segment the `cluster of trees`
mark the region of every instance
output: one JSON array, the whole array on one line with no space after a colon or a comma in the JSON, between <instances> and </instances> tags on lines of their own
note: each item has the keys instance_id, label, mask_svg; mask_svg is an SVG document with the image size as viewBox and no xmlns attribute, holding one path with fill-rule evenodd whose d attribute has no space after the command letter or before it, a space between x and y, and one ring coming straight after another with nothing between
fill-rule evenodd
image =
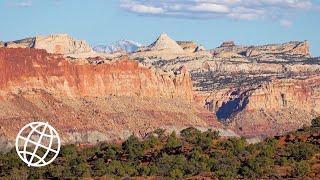
<instances>
[{"instance_id":1,"label":"cluster of trees","mask_svg":"<svg viewBox=\"0 0 320 180\"><path fill-rule=\"evenodd\" d=\"M319 175L313 167L316 155L320 153L319 142L320 118L312 120L312 126L290 134L297 137L300 133L316 135L315 140L297 141L281 141L281 138L270 138L260 143L254 144L247 144L244 138L234 138L224 139L220 138L218 132L209 130L204 133L194 128L188 128L181 131L179 136L174 132L167 136L163 130L159 129L145 139L141 140L134 136L129 137L126 141L121 144L109 144L105 143L89 148L79 148L74 145L69 145L63 146L58 158L51 164L45 167L39 168L28 168L19 158L14 151L0 155L0 177L14 179L29 179L87 177L116 177L157 176L177 179L196 176L224 179L247 178L290 178L310 176L311 173L315 176Z\"/></svg>"}]
</instances>

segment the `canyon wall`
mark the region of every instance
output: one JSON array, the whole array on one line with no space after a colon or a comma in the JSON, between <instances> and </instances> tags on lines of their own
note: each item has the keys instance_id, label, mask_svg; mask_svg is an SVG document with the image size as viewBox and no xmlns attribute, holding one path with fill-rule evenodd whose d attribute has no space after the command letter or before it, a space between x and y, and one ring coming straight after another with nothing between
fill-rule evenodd
<instances>
[{"instance_id":1,"label":"canyon wall","mask_svg":"<svg viewBox=\"0 0 320 180\"><path fill-rule=\"evenodd\" d=\"M173 98L175 97L188 100L192 100L192 85L190 77L187 70L182 70L180 75L166 74L160 71L154 71L142 66L137 62L126 59L117 61L113 63L106 63L98 65L92 65L83 61L78 61L72 62L64 60L61 56L48 54L44 50L28 49L12 49L0 48L0 93L23 91L27 89L45 89L49 92L55 94L72 97L87 96L91 97L108 95L154 97Z\"/></svg>"},{"instance_id":2,"label":"canyon wall","mask_svg":"<svg viewBox=\"0 0 320 180\"><path fill-rule=\"evenodd\" d=\"M310 119L320 115L320 76L311 76L298 79L274 79L268 82L257 85L248 86L236 88L230 88L215 90L210 93L203 93L202 96L198 94L198 102L205 103L206 108L216 114L217 118L224 122L229 123L229 127L239 134L247 137L259 135L263 136L276 135L310 124Z\"/></svg>"},{"instance_id":3,"label":"canyon wall","mask_svg":"<svg viewBox=\"0 0 320 180\"><path fill-rule=\"evenodd\" d=\"M305 124L310 124L311 119L320 115L319 97L320 71L320 58L315 57L311 57L308 41L293 41L281 44L274 44L255 46L242 46L236 45L233 41L223 42L220 47L210 50L212 56L184 56L168 59L163 59L155 57L144 58L143 62L152 64L152 66L168 71L178 71L182 66L187 68L190 72L195 96L195 102L211 111L215 117L239 134L248 137L260 136L264 137L284 133L295 129Z\"/></svg>"},{"instance_id":4,"label":"canyon wall","mask_svg":"<svg viewBox=\"0 0 320 180\"><path fill-rule=\"evenodd\" d=\"M14 139L19 129L29 122L38 121L47 121L55 127L59 133L63 143L88 143L92 144L103 141L111 141L120 142L134 134L139 137L144 137L149 133L158 128L166 129L168 133L174 130L178 132L184 128L192 126L204 129L209 128L219 130L224 136L237 135L231 131L223 129L222 125L212 117L212 113L206 110L194 105L191 79L186 68L182 68L179 74L164 73L160 70L153 70L141 65L136 61L125 59L97 64L91 64L86 60L67 61L61 55L49 54L44 50L40 50L29 48L0 48L0 150L8 150L14 146Z\"/></svg>"}]
</instances>

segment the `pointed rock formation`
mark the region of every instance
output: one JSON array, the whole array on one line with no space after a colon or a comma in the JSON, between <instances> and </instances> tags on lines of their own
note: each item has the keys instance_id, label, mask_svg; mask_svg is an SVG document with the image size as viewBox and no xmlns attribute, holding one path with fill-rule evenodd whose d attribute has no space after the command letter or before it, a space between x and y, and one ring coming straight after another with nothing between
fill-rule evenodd
<instances>
[{"instance_id":1,"label":"pointed rock formation","mask_svg":"<svg viewBox=\"0 0 320 180\"><path fill-rule=\"evenodd\" d=\"M167 34L164 33L159 36L155 42L148 46L139 48L136 52L130 56L133 59L151 59L151 61L163 60L167 60L179 58L184 57L197 57L210 56L212 55L204 51L196 51L197 47L198 47L194 42L190 41L176 41L170 38Z\"/></svg>"},{"instance_id":2,"label":"pointed rock formation","mask_svg":"<svg viewBox=\"0 0 320 180\"><path fill-rule=\"evenodd\" d=\"M167 34L164 33L160 35L156 41L146 48L152 51L158 51L165 50L174 52L178 53L182 53L184 52L181 46L179 46L177 42L170 38Z\"/></svg>"}]
</instances>

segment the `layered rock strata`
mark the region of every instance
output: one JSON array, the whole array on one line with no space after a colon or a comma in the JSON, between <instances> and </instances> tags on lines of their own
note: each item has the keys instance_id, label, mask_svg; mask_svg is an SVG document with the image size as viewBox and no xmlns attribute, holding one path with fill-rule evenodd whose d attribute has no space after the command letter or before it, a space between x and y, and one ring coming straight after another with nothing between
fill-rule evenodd
<instances>
[{"instance_id":1,"label":"layered rock strata","mask_svg":"<svg viewBox=\"0 0 320 180\"><path fill-rule=\"evenodd\" d=\"M28 48L43 49L47 51L48 53L65 54L70 54L87 53L92 52L91 48L85 41L81 40L77 40L73 38L67 34L53 34L55 35L42 36L38 36L30 38L8 42L4 43L6 44L5 46L9 48Z\"/></svg>"},{"instance_id":2,"label":"layered rock strata","mask_svg":"<svg viewBox=\"0 0 320 180\"><path fill-rule=\"evenodd\" d=\"M14 146L14 138L21 127L32 121L49 121L60 133L63 143L95 143L103 141L121 141L133 134L143 138L150 132L158 128L162 128L168 131L179 131L184 128L194 126L203 129L213 128L221 131L223 136L235 135L232 131L223 129L220 123L212 120L213 116L210 112L197 106L192 102L193 96L191 79L187 70L183 67L178 75L150 69L134 61L126 59L94 65L84 61L67 61L60 55L49 54L44 50L39 50L27 48L0 48L0 140L1 144L0 149L8 149Z\"/></svg>"}]
</instances>

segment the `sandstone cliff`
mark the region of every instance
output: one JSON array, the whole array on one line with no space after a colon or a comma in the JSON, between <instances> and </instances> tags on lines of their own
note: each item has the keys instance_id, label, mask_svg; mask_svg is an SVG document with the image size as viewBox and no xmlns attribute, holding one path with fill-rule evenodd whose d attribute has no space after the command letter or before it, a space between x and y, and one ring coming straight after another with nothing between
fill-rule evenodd
<instances>
[{"instance_id":1,"label":"sandstone cliff","mask_svg":"<svg viewBox=\"0 0 320 180\"><path fill-rule=\"evenodd\" d=\"M60 55L49 54L43 50L29 49L0 48L0 148L12 148L17 131L26 123L37 120L48 121L57 129L63 139L63 143L96 143L100 141L122 141L132 134L142 137L153 130L159 128L165 129L169 132L174 130L178 131L184 128L191 126L202 128L213 128L221 131L223 135L235 135L232 131L224 130L221 124L215 120L210 112L193 104L192 82L187 69L182 68L178 74L165 73L159 70L152 70L134 61L126 59L94 65L84 61L67 61Z\"/></svg>"},{"instance_id":2,"label":"sandstone cliff","mask_svg":"<svg viewBox=\"0 0 320 180\"><path fill-rule=\"evenodd\" d=\"M96 66L91 65L87 63L65 61L62 57L48 54L44 51L31 49L10 49L0 48L0 85L2 93L35 88L46 89L53 93L72 97L79 96L89 96L118 95L152 97L157 97L170 98L177 97L189 100L192 98L191 81L187 71L182 71L182 74L176 76L159 72L155 72L145 67L140 66L137 62L128 60L123 60L108 64L107 63Z\"/></svg>"},{"instance_id":3,"label":"sandstone cliff","mask_svg":"<svg viewBox=\"0 0 320 180\"><path fill-rule=\"evenodd\" d=\"M81 40L77 40L66 34L57 34L53 35L43 36L38 36L30 38L8 42L6 43L6 47L11 48L30 48L43 49L50 53L63 54L70 54L87 53L92 52L91 48L85 41Z\"/></svg>"},{"instance_id":4,"label":"sandstone cliff","mask_svg":"<svg viewBox=\"0 0 320 180\"><path fill-rule=\"evenodd\" d=\"M310 57L311 55L309 49L309 45L308 41L298 42L300 41L294 41L286 43L280 44L274 44L258 46L236 46L232 41L230 42L224 42L220 47L210 50L210 51L214 56L219 57L224 57L228 54L230 54L229 58L230 57L234 56L251 57L255 57L264 58L264 56L275 56L279 55L296 56Z\"/></svg>"},{"instance_id":5,"label":"sandstone cliff","mask_svg":"<svg viewBox=\"0 0 320 180\"><path fill-rule=\"evenodd\" d=\"M198 100L206 102L205 105L209 110L215 112L216 116L222 121L229 122L231 127L239 134L246 136L254 136L258 134L266 136L280 134L293 129L300 127L305 124L310 124L310 119L319 115L320 115L320 80L319 76L313 76L297 79L274 79L269 82L256 85L251 85L234 88L229 88L217 90L214 90L210 93L200 93L203 97L198 97Z\"/></svg>"},{"instance_id":6,"label":"sandstone cliff","mask_svg":"<svg viewBox=\"0 0 320 180\"><path fill-rule=\"evenodd\" d=\"M177 44L182 47L184 51L192 53L195 52L196 48L197 48L197 44L195 42L189 41L177 41Z\"/></svg>"},{"instance_id":7,"label":"sandstone cliff","mask_svg":"<svg viewBox=\"0 0 320 180\"><path fill-rule=\"evenodd\" d=\"M182 66L187 68L190 72L193 84L193 88L196 102L209 110L221 121L238 133L245 136L266 136L281 133L295 129L304 124L308 124L313 117L320 115L320 109L318 101L319 97L319 80L320 66L320 58L316 58L310 57L308 42L292 42L280 44L257 46L239 46L232 42L225 42L219 47L211 50L213 57L204 56L200 57L189 56L166 60L154 58L142 61L149 62L154 66L167 71L178 71Z\"/></svg>"},{"instance_id":8,"label":"sandstone cliff","mask_svg":"<svg viewBox=\"0 0 320 180\"><path fill-rule=\"evenodd\" d=\"M310 44L306 41L302 42L294 41L293 42L285 43L280 45L272 44L274 45L269 45L253 47L248 48L247 53L246 51L246 56L256 56L264 54L282 54L295 55L310 56L309 45Z\"/></svg>"}]
</instances>

